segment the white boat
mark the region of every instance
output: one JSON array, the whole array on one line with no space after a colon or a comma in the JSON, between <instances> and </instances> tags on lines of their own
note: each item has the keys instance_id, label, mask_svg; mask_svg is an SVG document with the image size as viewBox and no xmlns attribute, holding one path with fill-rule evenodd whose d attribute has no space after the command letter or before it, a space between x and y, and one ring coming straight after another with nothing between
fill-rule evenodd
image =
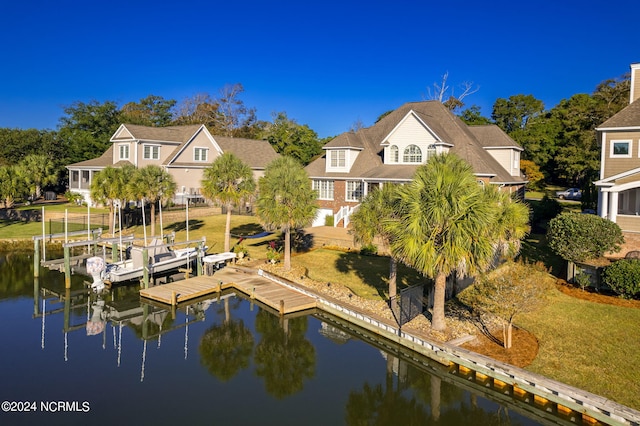
<instances>
[{"instance_id":1,"label":"white boat","mask_svg":"<svg viewBox=\"0 0 640 426\"><path fill-rule=\"evenodd\" d=\"M190 247L178 249L170 249L162 240L154 239L147 248L148 257L147 262L149 270L149 276L161 275L173 272L177 272L179 268L189 268L196 259L198 255L198 247ZM122 261L108 264L103 274L103 281L110 283L117 283L143 278L144 256L143 247L132 246L129 259ZM206 247L204 247L202 252L206 251Z\"/></svg>"},{"instance_id":2,"label":"white boat","mask_svg":"<svg viewBox=\"0 0 640 426\"><path fill-rule=\"evenodd\" d=\"M232 252L224 252L205 256L202 258L204 269L205 275L213 275L215 271L220 269L224 267L227 263L236 259L236 253Z\"/></svg>"}]
</instances>

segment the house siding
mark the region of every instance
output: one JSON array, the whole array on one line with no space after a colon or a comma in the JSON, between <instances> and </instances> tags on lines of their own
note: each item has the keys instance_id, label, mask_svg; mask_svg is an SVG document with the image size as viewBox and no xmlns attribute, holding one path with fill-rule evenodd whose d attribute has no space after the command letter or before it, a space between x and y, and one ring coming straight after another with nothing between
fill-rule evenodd
<instances>
[{"instance_id":1,"label":"house siding","mask_svg":"<svg viewBox=\"0 0 640 426\"><path fill-rule=\"evenodd\" d=\"M640 216L622 215L617 215L616 222L623 231L628 232L640 232Z\"/></svg>"},{"instance_id":2,"label":"house siding","mask_svg":"<svg viewBox=\"0 0 640 426\"><path fill-rule=\"evenodd\" d=\"M399 126L387 140L389 146L384 147L384 162L387 164L394 164L389 161L390 157L389 147L392 145L397 145L399 153L399 163L402 163L403 155L405 148L410 145L415 145L419 147L422 152L423 161L426 160L427 150L428 146L437 142L434 136L413 116L409 116L406 121Z\"/></svg>"},{"instance_id":3,"label":"house siding","mask_svg":"<svg viewBox=\"0 0 640 426\"><path fill-rule=\"evenodd\" d=\"M113 157L113 164L114 164L122 160L127 160L134 164L136 159L136 146L135 142L127 141L120 141L114 142ZM129 158L120 158L120 150L121 146L129 146Z\"/></svg>"},{"instance_id":4,"label":"house siding","mask_svg":"<svg viewBox=\"0 0 640 426\"><path fill-rule=\"evenodd\" d=\"M182 188L184 185L186 193L191 193L194 189L197 193L201 187L201 182L204 169L188 168L172 168L174 167L168 169L176 182L176 193L182 193Z\"/></svg>"},{"instance_id":5,"label":"house siding","mask_svg":"<svg viewBox=\"0 0 640 426\"><path fill-rule=\"evenodd\" d=\"M640 64L633 64L631 68L631 74L632 76L631 81L632 83L630 97L630 103L640 98Z\"/></svg>"},{"instance_id":6,"label":"house siding","mask_svg":"<svg viewBox=\"0 0 640 426\"><path fill-rule=\"evenodd\" d=\"M627 132L619 131L609 131L605 133L603 143L604 163L602 179L605 179L611 176L636 168L640 166L640 153L639 149L640 139L640 131ZM620 141L623 140L628 140L632 141L631 157L627 158L612 158L610 155L612 141Z\"/></svg>"},{"instance_id":7,"label":"house siding","mask_svg":"<svg viewBox=\"0 0 640 426\"><path fill-rule=\"evenodd\" d=\"M512 175L514 174L512 165L513 163L513 154L512 150L508 149L487 149L487 152L506 170Z\"/></svg>"}]
</instances>

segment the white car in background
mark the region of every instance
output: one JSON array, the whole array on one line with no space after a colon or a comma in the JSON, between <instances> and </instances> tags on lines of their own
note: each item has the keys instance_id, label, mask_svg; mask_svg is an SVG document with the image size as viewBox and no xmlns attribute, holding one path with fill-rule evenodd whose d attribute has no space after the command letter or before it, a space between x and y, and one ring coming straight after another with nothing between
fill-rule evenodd
<instances>
[{"instance_id":1,"label":"white car in background","mask_svg":"<svg viewBox=\"0 0 640 426\"><path fill-rule=\"evenodd\" d=\"M558 198L562 200L581 200L582 195L582 191L578 188L570 188L563 191L560 191L556 192L557 199Z\"/></svg>"}]
</instances>

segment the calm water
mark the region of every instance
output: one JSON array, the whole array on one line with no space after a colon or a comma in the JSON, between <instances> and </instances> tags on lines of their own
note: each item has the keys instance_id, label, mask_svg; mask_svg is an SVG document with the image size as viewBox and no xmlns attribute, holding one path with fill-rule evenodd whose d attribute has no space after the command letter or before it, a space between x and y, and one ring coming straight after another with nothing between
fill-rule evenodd
<instances>
[{"instance_id":1,"label":"calm water","mask_svg":"<svg viewBox=\"0 0 640 426\"><path fill-rule=\"evenodd\" d=\"M24 402L33 412L0 413L0 424L56 424L101 425L127 424L300 425L456 425L553 424L517 407L495 403L496 397L459 382L438 365L407 360L396 347L386 347L350 332L342 324L316 316L304 316L285 320L233 294L192 304L187 310L170 311L140 302L135 288L120 287L100 298L83 289L84 276L73 276L73 289L67 298L63 274L43 270L34 287L32 257L15 255L0 255L0 365L0 401Z\"/></svg>"}]
</instances>

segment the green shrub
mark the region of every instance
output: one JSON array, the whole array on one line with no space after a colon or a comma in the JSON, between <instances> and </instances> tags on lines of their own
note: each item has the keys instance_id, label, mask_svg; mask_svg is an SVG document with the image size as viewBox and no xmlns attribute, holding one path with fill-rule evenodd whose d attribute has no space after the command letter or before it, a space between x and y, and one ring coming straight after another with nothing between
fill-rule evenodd
<instances>
[{"instance_id":1,"label":"green shrub","mask_svg":"<svg viewBox=\"0 0 640 426\"><path fill-rule=\"evenodd\" d=\"M360 250L360 254L363 255L376 255L378 251L378 247L375 245L370 243L370 244L363 245Z\"/></svg>"},{"instance_id":2,"label":"green shrub","mask_svg":"<svg viewBox=\"0 0 640 426\"><path fill-rule=\"evenodd\" d=\"M576 284L578 284L581 289L584 290L591 285L591 278L589 274L582 272L580 272L580 273L576 275L574 279Z\"/></svg>"},{"instance_id":3,"label":"green shrub","mask_svg":"<svg viewBox=\"0 0 640 426\"><path fill-rule=\"evenodd\" d=\"M326 215L325 218L325 226L334 226L334 216L332 215Z\"/></svg>"},{"instance_id":4,"label":"green shrub","mask_svg":"<svg viewBox=\"0 0 640 426\"><path fill-rule=\"evenodd\" d=\"M64 194L67 199L69 203L74 203L78 205L80 205L84 204L84 197L80 194L75 192L69 191L68 191Z\"/></svg>"},{"instance_id":5,"label":"green shrub","mask_svg":"<svg viewBox=\"0 0 640 426\"><path fill-rule=\"evenodd\" d=\"M532 221L536 223L549 220L554 218L562 212L563 207L555 198L551 198L545 194L543 198L537 203L533 204Z\"/></svg>"},{"instance_id":6,"label":"green shrub","mask_svg":"<svg viewBox=\"0 0 640 426\"><path fill-rule=\"evenodd\" d=\"M596 215L573 213L564 213L550 220L547 235L549 247L558 255L567 261L579 262L600 257L608 251L618 251L624 240L620 227L615 223Z\"/></svg>"},{"instance_id":7,"label":"green shrub","mask_svg":"<svg viewBox=\"0 0 640 426\"><path fill-rule=\"evenodd\" d=\"M607 285L614 291L624 298L631 298L640 296L640 260L636 259L621 259L604 269L602 276L603 282Z\"/></svg>"}]
</instances>

